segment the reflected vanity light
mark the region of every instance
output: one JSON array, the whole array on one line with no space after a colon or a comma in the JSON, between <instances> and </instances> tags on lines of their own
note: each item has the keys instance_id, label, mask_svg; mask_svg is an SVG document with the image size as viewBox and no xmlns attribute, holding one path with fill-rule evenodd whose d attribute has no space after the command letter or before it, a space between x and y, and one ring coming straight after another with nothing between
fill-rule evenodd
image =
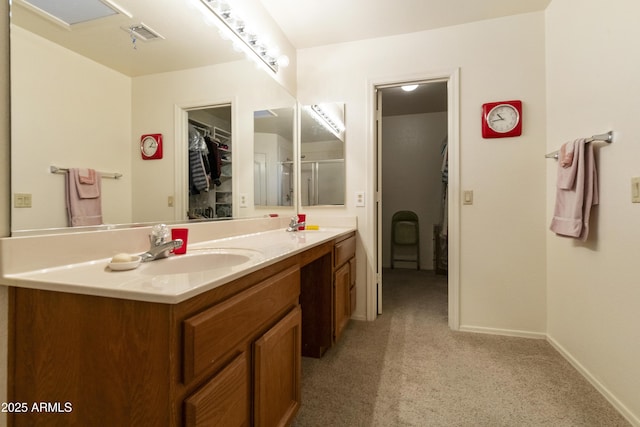
<instances>
[{"instance_id":1,"label":"reflected vanity light","mask_svg":"<svg viewBox=\"0 0 640 427\"><path fill-rule=\"evenodd\" d=\"M316 114L312 114L313 117L330 131L337 137L341 140L341 135L344 130L344 125L342 121L328 112L324 110L321 106L317 104L313 104L308 108Z\"/></svg>"},{"instance_id":2,"label":"reflected vanity light","mask_svg":"<svg viewBox=\"0 0 640 427\"><path fill-rule=\"evenodd\" d=\"M412 84L414 85L405 85L401 86L402 90L406 92L410 92L415 90L418 86L417 84Z\"/></svg>"},{"instance_id":3,"label":"reflected vanity light","mask_svg":"<svg viewBox=\"0 0 640 427\"><path fill-rule=\"evenodd\" d=\"M284 56L279 57L273 52L272 48L267 46L260 38L247 27L243 19L238 16L225 1L217 0L201 0L217 18L227 32L233 34L234 45L238 45L243 50L264 63L271 70L276 74L280 66L285 67L288 65L289 61L288 57Z\"/></svg>"}]
</instances>

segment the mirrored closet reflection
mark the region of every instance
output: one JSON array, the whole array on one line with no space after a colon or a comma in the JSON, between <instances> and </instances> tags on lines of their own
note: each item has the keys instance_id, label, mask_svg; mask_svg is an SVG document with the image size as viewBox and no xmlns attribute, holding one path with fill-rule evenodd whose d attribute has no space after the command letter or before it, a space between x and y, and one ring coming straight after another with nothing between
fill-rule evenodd
<instances>
[{"instance_id":1,"label":"mirrored closet reflection","mask_svg":"<svg viewBox=\"0 0 640 427\"><path fill-rule=\"evenodd\" d=\"M233 210L232 180L233 176L232 157L231 105L222 105L213 107L192 110L188 111L188 182L189 206L188 215L189 219L231 218Z\"/></svg>"}]
</instances>

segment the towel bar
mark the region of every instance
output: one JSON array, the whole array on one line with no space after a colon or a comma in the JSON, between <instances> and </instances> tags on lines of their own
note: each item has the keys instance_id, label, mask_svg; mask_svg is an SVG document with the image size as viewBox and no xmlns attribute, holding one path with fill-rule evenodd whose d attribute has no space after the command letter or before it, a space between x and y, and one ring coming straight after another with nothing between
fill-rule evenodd
<instances>
[{"instance_id":1,"label":"towel bar","mask_svg":"<svg viewBox=\"0 0 640 427\"><path fill-rule=\"evenodd\" d=\"M585 139L585 143L596 142L604 142L609 143L613 142L613 131L609 131L609 132L601 134L593 135L592 137ZM559 150L555 151L547 154L546 153L545 158L553 158L557 160L559 154Z\"/></svg>"},{"instance_id":2,"label":"towel bar","mask_svg":"<svg viewBox=\"0 0 640 427\"><path fill-rule=\"evenodd\" d=\"M118 179L122 177L123 176L121 173L117 172L105 172L97 171L97 172L101 177L105 178ZM70 170L67 168L59 167L51 165L50 167L50 171L51 173L62 174L66 173Z\"/></svg>"}]
</instances>

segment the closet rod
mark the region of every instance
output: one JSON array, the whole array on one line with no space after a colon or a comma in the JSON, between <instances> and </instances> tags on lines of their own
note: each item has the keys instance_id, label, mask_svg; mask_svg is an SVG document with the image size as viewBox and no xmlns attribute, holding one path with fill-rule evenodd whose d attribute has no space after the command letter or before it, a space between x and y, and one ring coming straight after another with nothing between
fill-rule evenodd
<instances>
[{"instance_id":1,"label":"closet rod","mask_svg":"<svg viewBox=\"0 0 640 427\"><path fill-rule=\"evenodd\" d=\"M122 177L124 175L118 172L105 172L97 171L97 172L101 177L106 178L118 179ZM56 166L51 165L50 168L50 172L52 173L59 174L63 174L68 173L69 169L69 168L58 167Z\"/></svg>"},{"instance_id":2,"label":"closet rod","mask_svg":"<svg viewBox=\"0 0 640 427\"><path fill-rule=\"evenodd\" d=\"M613 131L609 131L609 132L601 134L594 135L590 138L586 138L584 142L586 143L595 142L604 142L609 143L613 142ZM557 160L559 156L559 150L555 151L547 154L546 153L545 158L553 158Z\"/></svg>"}]
</instances>

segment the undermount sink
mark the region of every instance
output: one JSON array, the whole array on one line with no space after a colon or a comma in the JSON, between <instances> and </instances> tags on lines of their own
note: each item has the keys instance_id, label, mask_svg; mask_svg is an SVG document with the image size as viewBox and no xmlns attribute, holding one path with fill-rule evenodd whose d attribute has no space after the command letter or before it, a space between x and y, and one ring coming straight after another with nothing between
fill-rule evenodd
<instances>
[{"instance_id":1,"label":"undermount sink","mask_svg":"<svg viewBox=\"0 0 640 427\"><path fill-rule=\"evenodd\" d=\"M166 258L148 262L142 264L139 269L142 274L153 275L178 274L199 272L216 269L233 267L239 265L249 262L256 257L257 252L247 250L231 249L207 249L203 250L195 250L184 255L174 255Z\"/></svg>"}]
</instances>

